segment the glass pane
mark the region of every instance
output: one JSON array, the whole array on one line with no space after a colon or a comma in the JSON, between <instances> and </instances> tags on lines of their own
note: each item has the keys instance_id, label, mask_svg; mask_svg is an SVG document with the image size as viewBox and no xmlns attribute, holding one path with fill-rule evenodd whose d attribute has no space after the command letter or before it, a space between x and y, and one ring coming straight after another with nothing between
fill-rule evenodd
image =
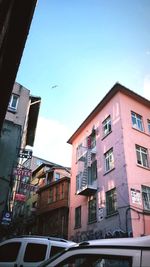
<instances>
[{"instance_id":1,"label":"glass pane","mask_svg":"<svg viewBox=\"0 0 150 267\"><path fill-rule=\"evenodd\" d=\"M40 244L28 243L26 247L24 258L24 262L34 262L43 261L45 258L47 249L47 245L43 244Z\"/></svg>"},{"instance_id":2,"label":"glass pane","mask_svg":"<svg viewBox=\"0 0 150 267\"><path fill-rule=\"evenodd\" d=\"M13 242L11 243L10 243L0 246L0 262L12 262L16 261L19 251L20 247L21 247L21 243L19 242Z\"/></svg>"},{"instance_id":3,"label":"glass pane","mask_svg":"<svg viewBox=\"0 0 150 267\"><path fill-rule=\"evenodd\" d=\"M148 167L148 164L147 155L145 154L142 155L143 162L143 166Z\"/></svg>"},{"instance_id":4,"label":"glass pane","mask_svg":"<svg viewBox=\"0 0 150 267\"><path fill-rule=\"evenodd\" d=\"M69 257L69 258L57 265L55 266L58 267L131 267L132 265L132 258L125 258L123 257L121 258L117 256L103 256L99 254L90 254L86 255L82 254L84 255L77 255Z\"/></svg>"}]
</instances>

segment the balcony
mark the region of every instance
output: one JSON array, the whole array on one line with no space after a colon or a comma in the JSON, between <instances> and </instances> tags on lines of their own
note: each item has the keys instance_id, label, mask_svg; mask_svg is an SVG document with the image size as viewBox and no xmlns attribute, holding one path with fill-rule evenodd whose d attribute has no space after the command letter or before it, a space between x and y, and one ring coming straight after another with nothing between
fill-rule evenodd
<instances>
[{"instance_id":1,"label":"balcony","mask_svg":"<svg viewBox=\"0 0 150 267\"><path fill-rule=\"evenodd\" d=\"M97 190L97 179L93 181L92 180L92 179L88 177L88 173L85 172L85 170L82 174L81 172L80 175L76 178L78 179L77 183L78 187L77 185L77 189L76 191L77 195L90 196L94 194Z\"/></svg>"}]
</instances>

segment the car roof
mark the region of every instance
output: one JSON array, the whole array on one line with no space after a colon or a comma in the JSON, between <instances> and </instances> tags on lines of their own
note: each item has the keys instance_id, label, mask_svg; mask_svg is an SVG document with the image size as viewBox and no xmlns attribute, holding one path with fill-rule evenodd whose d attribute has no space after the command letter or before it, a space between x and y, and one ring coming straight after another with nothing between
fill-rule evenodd
<instances>
[{"instance_id":1,"label":"car roof","mask_svg":"<svg viewBox=\"0 0 150 267\"><path fill-rule=\"evenodd\" d=\"M64 244L67 246L70 245L75 245L76 243L72 241L61 238L48 236L31 235L30 235L23 235L19 236L14 236L9 238L5 240L4 241L4 242L10 240L8 241L13 240L13 241L22 240L33 240L31 241L35 240L33 241L38 240L36 239L43 241L41 240L46 240L59 243Z\"/></svg>"},{"instance_id":2,"label":"car roof","mask_svg":"<svg viewBox=\"0 0 150 267\"><path fill-rule=\"evenodd\" d=\"M134 247L149 247L150 249L150 234L149 236L137 237L121 238L103 239L96 240L92 240L81 242L79 243L79 247L83 247L88 246L93 247L97 246L102 247Z\"/></svg>"}]
</instances>

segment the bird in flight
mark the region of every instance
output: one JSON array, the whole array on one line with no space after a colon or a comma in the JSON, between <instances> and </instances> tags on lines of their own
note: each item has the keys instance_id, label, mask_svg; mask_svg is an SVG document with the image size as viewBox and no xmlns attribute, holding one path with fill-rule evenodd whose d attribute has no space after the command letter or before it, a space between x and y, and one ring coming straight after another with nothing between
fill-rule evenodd
<instances>
[{"instance_id":1,"label":"bird in flight","mask_svg":"<svg viewBox=\"0 0 150 267\"><path fill-rule=\"evenodd\" d=\"M58 87L58 85L54 85L50 87L52 88L50 89L54 89L54 88Z\"/></svg>"}]
</instances>

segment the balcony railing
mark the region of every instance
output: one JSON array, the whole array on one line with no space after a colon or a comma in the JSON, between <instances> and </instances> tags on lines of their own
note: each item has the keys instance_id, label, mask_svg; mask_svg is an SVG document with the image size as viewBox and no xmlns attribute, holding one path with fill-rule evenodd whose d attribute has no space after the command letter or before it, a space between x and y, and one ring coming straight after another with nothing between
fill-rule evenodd
<instances>
[{"instance_id":1,"label":"balcony railing","mask_svg":"<svg viewBox=\"0 0 150 267\"><path fill-rule=\"evenodd\" d=\"M87 151L87 147L82 146L82 148L81 146L77 153L77 161L85 161Z\"/></svg>"},{"instance_id":2,"label":"balcony railing","mask_svg":"<svg viewBox=\"0 0 150 267\"><path fill-rule=\"evenodd\" d=\"M88 173L85 171L84 172L79 174L81 175L78 177L78 181L77 185L78 184L76 192L78 195L82 195L89 196L94 194L97 190L97 180L92 181L92 179L88 177Z\"/></svg>"}]
</instances>

